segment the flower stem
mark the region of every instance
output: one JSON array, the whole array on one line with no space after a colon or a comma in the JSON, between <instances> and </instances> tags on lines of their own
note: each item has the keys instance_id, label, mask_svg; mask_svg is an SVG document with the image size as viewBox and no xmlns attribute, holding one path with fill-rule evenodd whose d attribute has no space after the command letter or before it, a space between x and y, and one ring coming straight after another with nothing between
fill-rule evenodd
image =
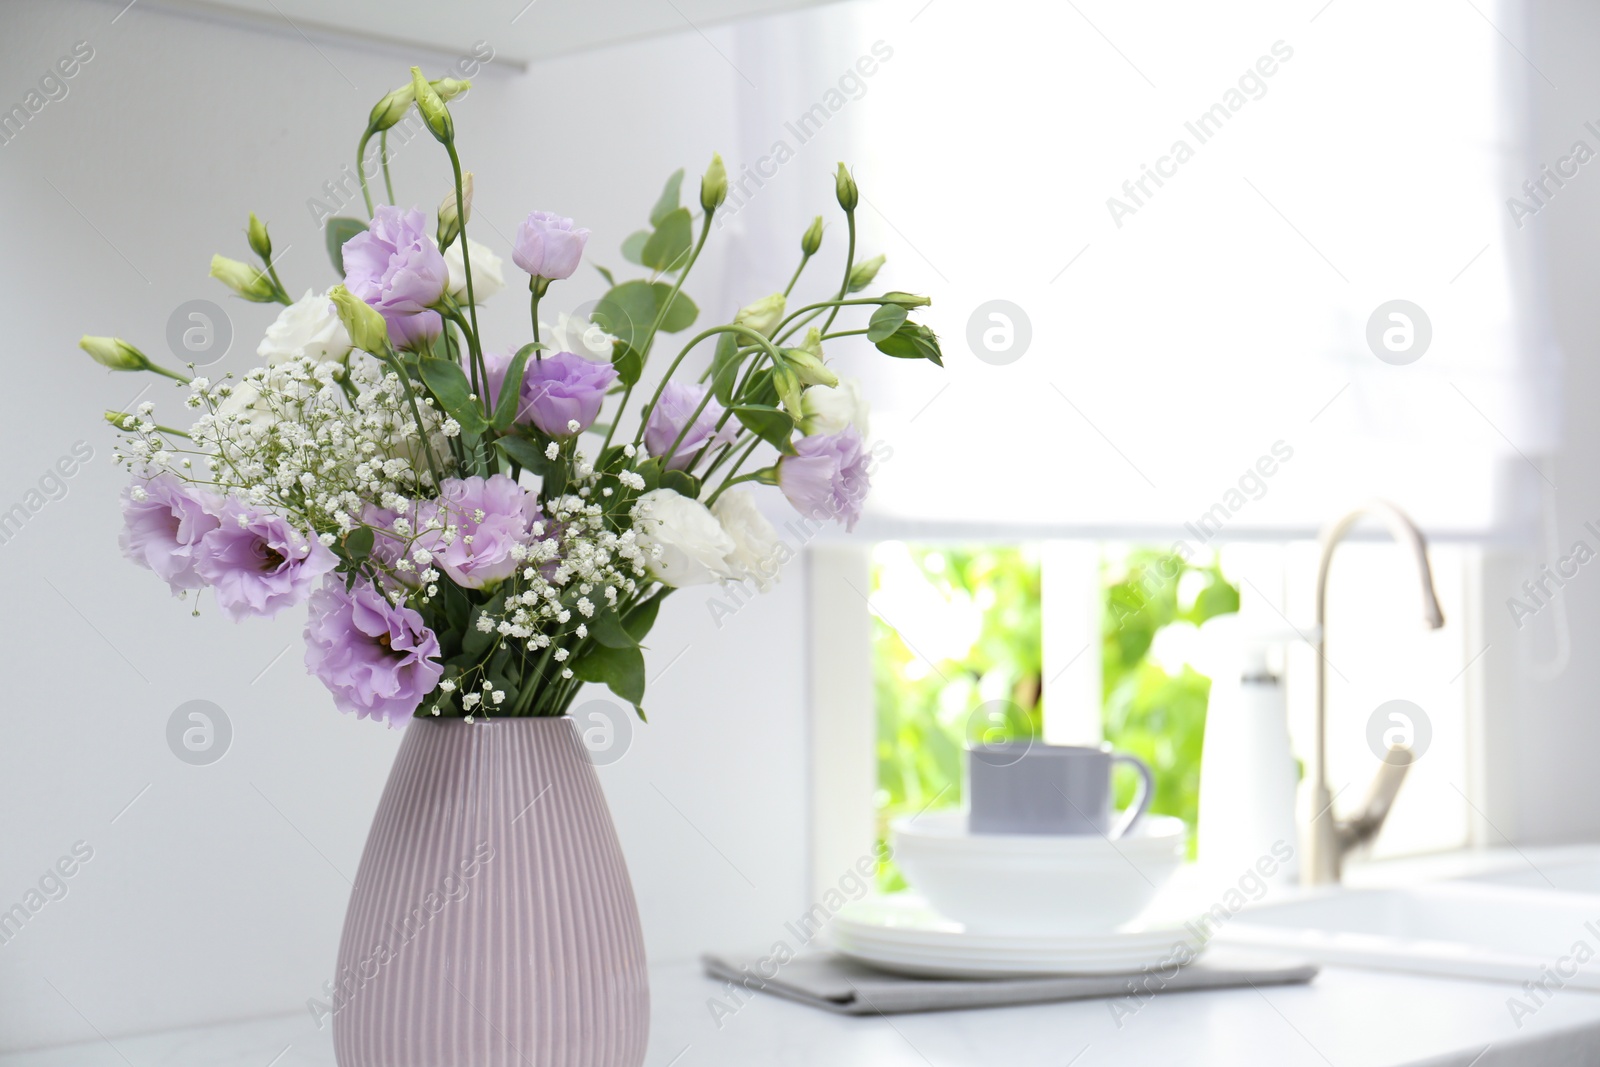
<instances>
[{"instance_id":1,"label":"flower stem","mask_svg":"<svg viewBox=\"0 0 1600 1067\"><path fill-rule=\"evenodd\" d=\"M664 391L665 386L684 359L700 342L712 336L723 333L733 333L756 340L776 362L779 357L769 340L758 331L742 325L729 324L708 329L695 337L683 348L668 369L658 386L650 402L641 412L639 430L633 443L637 447L642 441L649 418Z\"/></svg>"},{"instance_id":2,"label":"flower stem","mask_svg":"<svg viewBox=\"0 0 1600 1067\"><path fill-rule=\"evenodd\" d=\"M374 205L369 189L364 166L367 146L374 131L369 127L364 133L359 142L357 156L357 173L369 220L374 214Z\"/></svg>"},{"instance_id":3,"label":"flower stem","mask_svg":"<svg viewBox=\"0 0 1600 1067\"><path fill-rule=\"evenodd\" d=\"M389 164L389 154L387 148L387 129L380 134L380 157L387 197L390 204L395 204L395 198Z\"/></svg>"},{"instance_id":4,"label":"flower stem","mask_svg":"<svg viewBox=\"0 0 1600 1067\"><path fill-rule=\"evenodd\" d=\"M470 253L466 232L467 210L464 200L463 179L459 158L452 140L445 143L452 167L460 228L458 239L461 243L461 247L468 302L468 312L471 318L471 331L470 342L476 359L481 365L483 361L479 337ZM486 418L493 418L488 403L487 372L485 367L483 376L485 385L483 391L478 394L483 405Z\"/></svg>"},{"instance_id":5,"label":"flower stem","mask_svg":"<svg viewBox=\"0 0 1600 1067\"><path fill-rule=\"evenodd\" d=\"M844 300L848 293L849 281L853 267L853 259L856 242L856 226L854 209L846 211L848 234L847 254L842 282L838 297L840 301ZM822 328L822 332L826 333L831 326L838 311L837 304L830 313Z\"/></svg>"}]
</instances>

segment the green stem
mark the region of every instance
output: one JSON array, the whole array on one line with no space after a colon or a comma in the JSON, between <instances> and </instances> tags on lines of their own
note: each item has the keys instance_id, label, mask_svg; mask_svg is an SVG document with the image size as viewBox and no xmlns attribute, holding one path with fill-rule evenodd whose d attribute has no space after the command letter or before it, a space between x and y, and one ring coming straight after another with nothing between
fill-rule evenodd
<instances>
[{"instance_id":1,"label":"green stem","mask_svg":"<svg viewBox=\"0 0 1600 1067\"><path fill-rule=\"evenodd\" d=\"M392 371L396 373L404 389L419 435L420 445L434 479L434 488L438 489L442 484L440 473L424 423L420 415L420 409L409 376L390 349L378 355Z\"/></svg>"},{"instance_id":2,"label":"green stem","mask_svg":"<svg viewBox=\"0 0 1600 1067\"><path fill-rule=\"evenodd\" d=\"M871 331L867 328L861 329L842 331L821 335L821 340L828 340L845 337L866 334Z\"/></svg>"},{"instance_id":3,"label":"green stem","mask_svg":"<svg viewBox=\"0 0 1600 1067\"><path fill-rule=\"evenodd\" d=\"M856 227L854 210L847 210L848 246L843 278L839 292L838 299L842 301L848 293L849 280L853 267L853 259L856 242ZM822 328L823 333L828 332L838 312L839 307L835 306Z\"/></svg>"},{"instance_id":4,"label":"green stem","mask_svg":"<svg viewBox=\"0 0 1600 1067\"><path fill-rule=\"evenodd\" d=\"M538 310L541 294L539 283L540 279L536 277L531 277L529 285L530 289L530 316L532 327L532 331L535 342L540 342L540 328ZM536 349L535 354L536 359L542 359L542 350Z\"/></svg>"},{"instance_id":5,"label":"green stem","mask_svg":"<svg viewBox=\"0 0 1600 1067\"><path fill-rule=\"evenodd\" d=\"M682 349L660 381L650 402L641 412L639 429L633 444L637 447L642 441L649 418L664 391L665 386L689 352L702 341L712 336L723 333L733 333L751 338L759 343L775 362L779 358L776 350L765 336L752 328L736 324L730 324L708 329L695 337Z\"/></svg>"},{"instance_id":6,"label":"green stem","mask_svg":"<svg viewBox=\"0 0 1600 1067\"><path fill-rule=\"evenodd\" d=\"M369 127L364 133L359 142L357 156L357 173L365 203L366 210L370 220L374 213L374 205L369 189L364 167L367 146L374 131Z\"/></svg>"},{"instance_id":7,"label":"green stem","mask_svg":"<svg viewBox=\"0 0 1600 1067\"><path fill-rule=\"evenodd\" d=\"M471 330L470 343L476 359L482 364L473 280L466 229L467 221L467 211L464 201L463 178L458 156L452 141L445 143L452 167L460 228L458 239L461 243L463 264L468 300L468 312L471 318ZM488 403L487 380L486 366L483 375L485 389L478 394L484 407L486 419L493 416Z\"/></svg>"},{"instance_id":8,"label":"green stem","mask_svg":"<svg viewBox=\"0 0 1600 1067\"><path fill-rule=\"evenodd\" d=\"M386 192L389 203L394 204L395 198L389 164L389 156L387 148L387 129L380 134L380 157Z\"/></svg>"},{"instance_id":9,"label":"green stem","mask_svg":"<svg viewBox=\"0 0 1600 1067\"><path fill-rule=\"evenodd\" d=\"M759 475L753 474L736 478L735 473L749 458L762 441L758 436L730 467L722 484L715 490L707 501L707 506L714 503L724 490L731 485L744 481L755 480Z\"/></svg>"},{"instance_id":10,"label":"green stem","mask_svg":"<svg viewBox=\"0 0 1600 1067\"><path fill-rule=\"evenodd\" d=\"M778 343L782 343L797 330L826 309L850 306L873 305L881 305L887 302L880 297L837 299L819 302L801 307L782 320L774 331ZM786 331L783 328L802 316L806 316L802 321L797 322Z\"/></svg>"},{"instance_id":11,"label":"green stem","mask_svg":"<svg viewBox=\"0 0 1600 1067\"><path fill-rule=\"evenodd\" d=\"M145 365L143 369L172 379L180 382L184 384L189 384L193 379L180 373L146 360Z\"/></svg>"},{"instance_id":12,"label":"green stem","mask_svg":"<svg viewBox=\"0 0 1600 1067\"><path fill-rule=\"evenodd\" d=\"M803 253L802 258L788 284L783 292L785 299L789 296L801 275L808 262L811 257L809 253Z\"/></svg>"},{"instance_id":13,"label":"green stem","mask_svg":"<svg viewBox=\"0 0 1600 1067\"><path fill-rule=\"evenodd\" d=\"M644 346L636 348L642 361L647 360L653 340L694 265L709 235L714 212L709 211L704 215L701 233L693 250L678 277L668 297L657 314L645 338Z\"/></svg>"}]
</instances>

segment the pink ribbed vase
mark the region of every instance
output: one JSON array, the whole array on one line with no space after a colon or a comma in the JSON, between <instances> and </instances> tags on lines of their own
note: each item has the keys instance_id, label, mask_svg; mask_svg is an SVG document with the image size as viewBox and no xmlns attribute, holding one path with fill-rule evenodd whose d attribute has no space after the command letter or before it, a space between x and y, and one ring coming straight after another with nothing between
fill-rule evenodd
<instances>
[{"instance_id":1,"label":"pink ribbed vase","mask_svg":"<svg viewBox=\"0 0 1600 1067\"><path fill-rule=\"evenodd\" d=\"M649 1013L646 965L636 902L612 822L593 767L569 717L414 721L407 728L365 846L344 925L332 1002L335 1051L339 1067L639 1067L646 1053Z\"/></svg>"}]
</instances>

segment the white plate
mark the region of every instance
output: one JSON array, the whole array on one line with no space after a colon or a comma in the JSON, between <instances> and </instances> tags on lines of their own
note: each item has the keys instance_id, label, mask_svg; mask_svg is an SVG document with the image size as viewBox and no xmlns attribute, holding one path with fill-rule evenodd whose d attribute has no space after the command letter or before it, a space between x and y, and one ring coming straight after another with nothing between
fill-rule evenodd
<instances>
[{"instance_id":1,"label":"white plate","mask_svg":"<svg viewBox=\"0 0 1600 1067\"><path fill-rule=\"evenodd\" d=\"M1188 836L1186 826L1181 819L1163 815L1145 815L1128 835L1114 840L1097 834L1069 835L1039 834L974 834L969 832L966 813L960 809L923 813L894 820L892 827L896 834L915 839L926 847L958 849L965 853L977 852L1021 856L1046 856L1051 858L1128 855L1164 855L1182 846Z\"/></svg>"},{"instance_id":2,"label":"white plate","mask_svg":"<svg viewBox=\"0 0 1600 1067\"><path fill-rule=\"evenodd\" d=\"M1069 975L1138 973L1148 967L1170 965L1181 943L1195 959L1204 948L1196 945L1195 931L1180 923L1164 923L1086 936L1034 938L968 934L962 926L943 918L912 893L854 901L840 911L834 921L835 946L844 954L885 969L921 976L954 977L993 977L1054 974Z\"/></svg>"}]
</instances>

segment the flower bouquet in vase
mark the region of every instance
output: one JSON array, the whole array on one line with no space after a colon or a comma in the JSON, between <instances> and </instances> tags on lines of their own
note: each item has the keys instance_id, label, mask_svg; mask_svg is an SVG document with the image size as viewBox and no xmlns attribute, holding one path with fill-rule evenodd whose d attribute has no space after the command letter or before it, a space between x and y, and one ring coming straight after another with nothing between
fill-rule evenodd
<instances>
[{"instance_id":1,"label":"flower bouquet in vase","mask_svg":"<svg viewBox=\"0 0 1600 1067\"><path fill-rule=\"evenodd\" d=\"M644 716L646 637L673 589L721 580L767 586L786 550L750 492L771 485L805 516L855 525L872 466L862 394L823 357L833 339L859 336L888 356L941 362L937 337L908 316L928 299L896 291L864 297L883 259L855 260L856 183L841 164L835 190L850 235L842 272L821 298L790 310L791 294L823 240L821 217L805 231L790 286L689 337L652 385L644 374L658 338L694 327L700 313L683 289L728 191L723 163L714 157L699 186L698 213L679 203L680 170L623 252L648 275L609 283L591 318L541 323L541 301L580 265L589 231L537 210L520 225L510 259L528 276L530 339L492 347L478 330L477 306L506 285L498 255L467 236L474 178L460 167L449 103L468 83L427 80L413 67L411 80L374 106L357 149L369 220L329 219L329 250L344 282L294 299L276 271L268 228L251 214L246 238L261 266L215 257L210 272L246 300L285 305L257 348L264 365L216 380L161 366L120 338L84 337L82 347L105 367L171 377L194 418L186 430L159 422L153 404L106 416L123 433L117 457L133 475L123 497L123 552L183 595L209 590L218 611L234 620L306 609L305 662L342 711L407 730L376 814L349 903L336 974L315 1010L332 1024L341 1067L638 1066L645 1055L649 1013L645 958L631 882L593 768L567 712L582 685L602 684ZM414 108L448 155L454 180L435 217L372 200L368 170L388 176L387 133Z\"/></svg>"}]
</instances>

